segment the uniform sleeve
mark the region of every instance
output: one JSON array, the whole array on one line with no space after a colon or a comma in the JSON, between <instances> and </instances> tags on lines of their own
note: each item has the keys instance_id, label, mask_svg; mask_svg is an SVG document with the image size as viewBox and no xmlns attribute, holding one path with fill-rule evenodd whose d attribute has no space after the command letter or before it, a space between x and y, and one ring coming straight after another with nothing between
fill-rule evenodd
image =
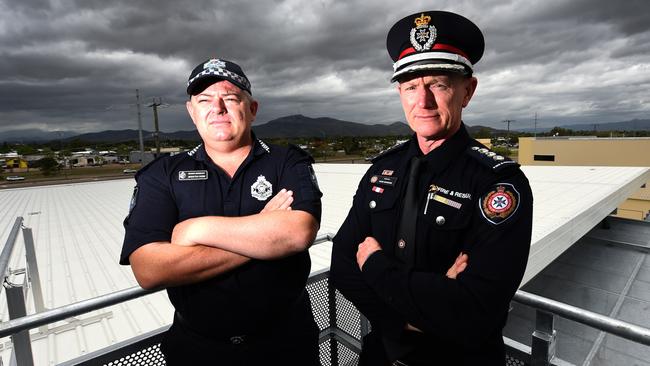
<instances>
[{"instance_id":1,"label":"uniform sleeve","mask_svg":"<svg viewBox=\"0 0 650 366\"><path fill-rule=\"evenodd\" d=\"M384 335L396 337L402 332L406 323L403 317L397 312L386 305L364 279L356 261L356 254L359 244L371 233L369 213L365 211L362 184L368 180L369 173L366 173L359 186L353 200L353 204L344 222L333 240L330 273L330 280L333 286L337 289L349 300L371 321L373 329L379 328Z\"/></svg>"},{"instance_id":2,"label":"uniform sleeve","mask_svg":"<svg viewBox=\"0 0 650 366\"><path fill-rule=\"evenodd\" d=\"M318 186L317 179L312 166L313 160L309 155L298 147L292 145L288 150L283 172L280 179L279 189L283 188L293 191L293 196L294 200L291 206L292 210L299 210L307 212L313 215L320 224L322 210L321 201L322 194Z\"/></svg>"},{"instance_id":3,"label":"uniform sleeve","mask_svg":"<svg viewBox=\"0 0 650 366\"><path fill-rule=\"evenodd\" d=\"M496 186L490 186L476 204L465 238L465 251L469 254L468 268L454 280L447 278L444 274L410 271L402 268L382 251L373 253L364 264L363 277L383 301L402 314L409 322L425 332L441 336L455 341L468 349L478 346L490 336L501 331L505 321L510 302L522 279L526 265L531 241L532 221L532 194L527 180L523 173L498 183L506 190L505 196L499 196ZM499 198L518 200L516 210L500 211ZM494 200L494 208L486 207L490 199ZM495 213L501 213L500 217L490 215Z\"/></svg>"},{"instance_id":4,"label":"uniform sleeve","mask_svg":"<svg viewBox=\"0 0 650 366\"><path fill-rule=\"evenodd\" d=\"M170 241L173 229L178 221L178 211L169 187L169 179L163 165L158 160L136 177L137 182L131 202L130 212L124 221L125 235L119 263L128 266L131 253L140 247L148 243Z\"/></svg>"}]
</instances>

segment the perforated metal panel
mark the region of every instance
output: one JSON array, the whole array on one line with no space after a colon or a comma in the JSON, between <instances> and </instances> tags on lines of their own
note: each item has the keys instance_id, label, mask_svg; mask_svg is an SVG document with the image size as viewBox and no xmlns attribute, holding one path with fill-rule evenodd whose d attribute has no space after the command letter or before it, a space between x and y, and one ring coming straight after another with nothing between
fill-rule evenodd
<instances>
[{"instance_id":1,"label":"perforated metal panel","mask_svg":"<svg viewBox=\"0 0 650 366\"><path fill-rule=\"evenodd\" d=\"M310 297L313 315L320 331L330 327L330 322L329 315L330 309L328 295L329 297L329 281L326 277L316 280L310 280L306 287Z\"/></svg>"},{"instance_id":2,"label":"perforated metal panel","mask_svg":"<svg viewBox=\"0 0 650 366\"><path fill-rule=\"evenodd\" d=\"M162 366L166 365L163 354L161 353L159 344L157 344L120 358L114 361L102 364L102 366L130 366L134 365L143 366Z\"/></svg>"},{"instance_id":3,"label":"perforated metal panel","mask_svg":"<svg viewBox=\"0 0 650 366\"><path fill-rule=\"evenodd\" d=\"M506 366L525 366L527 365L524 361L507 354L506 357Z\"/></svg>"}]
</instances>

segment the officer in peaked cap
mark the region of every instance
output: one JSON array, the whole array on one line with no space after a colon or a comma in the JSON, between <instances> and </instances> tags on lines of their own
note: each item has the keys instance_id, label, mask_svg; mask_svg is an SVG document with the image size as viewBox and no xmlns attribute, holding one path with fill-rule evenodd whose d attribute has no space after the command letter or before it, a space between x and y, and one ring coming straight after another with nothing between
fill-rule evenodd
<instances>
[{"instance_id":1,"label":"officer in peaked cap","mask_svg":"<svg viewBox=\"0 0 650 366\"><path fill-rule=\"evenodd\" d=\"M405 117L414 133L409 141L379 155L360 182L349 214L333 240L330 281L371 321L372 331L364 337L360 365L505 365L502 329L506 320L510 301L523 278L530 246L532 222L532 195L528 181L516 163L491 151L470 137L462 121L462 111L469 103L477 86L474 68L484 52L484 35L473 22L457 14L441 11L423 11L403 18L390 29L387 39L387 49L394 63L391 81L396 83Z\"/></svg>"},{"instance_id":2,"label":"officer in peaked cap","mask_svg":"<svg viewBox=\"0 0 650 366\"><path fill-rule=\"evenodd\" d=\"M251 129L259 104L251 97L251 84L240 66L228 60L214 58L202 62L193 69L187 81L187 110L203 142L190 151L178 155L159 158L136 173L137 184L131 203L130 212L124 223L126 233L119 263L130 264L138 282L144 288L165 287L175 309L174 320L160 345L167 365L276 365L318 366L318 333L305 287L310 270L310 259L307 250L318 230L321 213L320 193L312 167L312 158L295 146L284 147L268 144L256 138Z\"/></svg>"}]
</instances>

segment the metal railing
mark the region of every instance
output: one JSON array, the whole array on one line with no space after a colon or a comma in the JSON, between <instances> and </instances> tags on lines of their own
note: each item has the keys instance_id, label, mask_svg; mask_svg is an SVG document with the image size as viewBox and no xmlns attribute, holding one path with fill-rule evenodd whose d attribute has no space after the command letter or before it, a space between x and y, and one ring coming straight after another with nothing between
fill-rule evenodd
<instances>
[{"instance_id":1,"label":"metal railing","mask_svg":"<svg viewBox=\"0 0 650 366\"><path fill-rule=\"evenodd\" d=\"M511 345L512 341L506 342L509 348L519 355L528 354L529 358L525 364L533 366L552 365L566 365L567 363L556 358L555 353L556 331L554 325L555 316L559 316L650 347L650 329L645 328L570 305L519 290L512 300L536 309L536 325L532 337L532 345L529 352L527 347L520 344L513 349ZM29 341L29 329L52 323L78 315L117 304L156 292L161 290L145 290L136 286L131 288L56 308L14 318L10 312L11 320L0 324L0 337L11 336L17 359L18 357L18 343L25 343L25 335ZM22 297L22 286L14 284L8 285L8 262L22 224L22 218L18 217L10 233L9 238L0 256L0 270L4 277L8 301L10 297L9 290L19 288ZM353 348L360 346L360 341L346 333L338 333L329 329L336 336L338 341ZM333 234L327 233L316 237L314 244L332 241ZM330 271L324 270L311 276L310 281L326 279ZM330 309L330 317L336 319L336 309ZM19 351L28 352L31 360L31 347ZM329 299L336 297L333 287ZM33 363L18 361L23 366ZM31 238L31 231L27 232L26 238ZM366 327L361 333L368 332ZM24 313L24 296L22 302ZM23 336L21 342L19 335Z\"/></svg>"}]
</instances>

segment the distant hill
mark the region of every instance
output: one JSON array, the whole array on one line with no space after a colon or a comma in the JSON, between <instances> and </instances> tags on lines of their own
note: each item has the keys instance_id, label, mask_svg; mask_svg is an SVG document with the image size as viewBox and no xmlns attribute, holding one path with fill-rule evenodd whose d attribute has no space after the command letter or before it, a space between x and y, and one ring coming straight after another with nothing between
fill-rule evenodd
<instances>
[{"instance_id":1,"label":"distant hill","mask_svg":"<svg viewBox=\"0 0 650 366\"><path fill-rule=\"evenodd\" d=\"M63 141L79 140L94 143L100 142L115 143L129 141L137 141L139 138L138 130L129 129L125 130L110 130L98 132L82 134L67 138ZM169 133L167 132L161 132L159 136L160 140L179 140L198 141L200 138L197 132L194 130L192 131L178 131ZM153 132L151 131L143 130L143 139L149 141L154 139Z\"/></svg>"},{"instance_id":2,"label":"distant hill","mask_svg":"<svg viewBox=\"0 0 650 366\"><path fill-rule=\"evenodd\" d=\"M253 130L259 138L331 137L348 136L387 136L408 135L412 133L408 125L402 122L396 122L389 124L366 124L340 120L326 117L314 118L301 115L291 115L272 120L266 123L253 126ZM76 139L91 143L115 143L138 140L138 131L131 129L125 130L112 130L76 135L71 131L14 130L0 133L0 142L43 142L60 140L69 141ZM601 131L631 131L650 130L650 119L596 124L596 130ZM197 141L201 139L195 130L190 131L160 132L160 140L174 140ZM478 125L472 126L467 125L470 135L486 129L492 134L504 134L508 131ZM577 131L592 131L595 124L576 124L566 125L560 127ZM144 130L143 137L146 141L153 140L153 132ZM551 128L538 128L536 132L547 132ZM518 129L513 131L533 132L535 129Z\"/></svg>"},{"instance_id":3,"label":"distant hill","mask_svg":"<svg viewBox=\"0 0 650 366\"><path fill-rule=\"evenodd\" d=\"M634 120L618 122L598 123L588 123L582 124L562 125L556 127L558 127L575 131L593 131L595 126L596 131L650 131L650 119L634 119ZM538 128L537 132L549 132L553 127L546 127L544 128ZM533 132L536 130L532 128L527 128L525 129L517 129L517 131L524 132Z\"/></svg>"},{"instance_id":4,"label":"distant hill","mask_svg":"<svg viewBox=\"0 0 650 366\"><path fill-rule=\"evenodd\" d=\"M325 117L317 118L312 118L301 115L292 115L272 120L264 124L253 126L253 130L259 138L273 138L318 137L355 136L380 136L403 135L409 135L411 132L409 126L401 122L395 122L391 124L374 124L372 125L339 120Z\"/></svg>"},{"instance_id":5,"label":"distant hill","mask_svg":"<svg viewBox=\"0 0 650 366\"><path fill-rule=\"evenodd\" d=\"M77 133L70 131L44 131L37 129L22 129L18 130L13 130L0 132L0 142L18 142L22 143L37 142L44 142L68 138L75 135Z\"/></svg>"}]
</instances>

